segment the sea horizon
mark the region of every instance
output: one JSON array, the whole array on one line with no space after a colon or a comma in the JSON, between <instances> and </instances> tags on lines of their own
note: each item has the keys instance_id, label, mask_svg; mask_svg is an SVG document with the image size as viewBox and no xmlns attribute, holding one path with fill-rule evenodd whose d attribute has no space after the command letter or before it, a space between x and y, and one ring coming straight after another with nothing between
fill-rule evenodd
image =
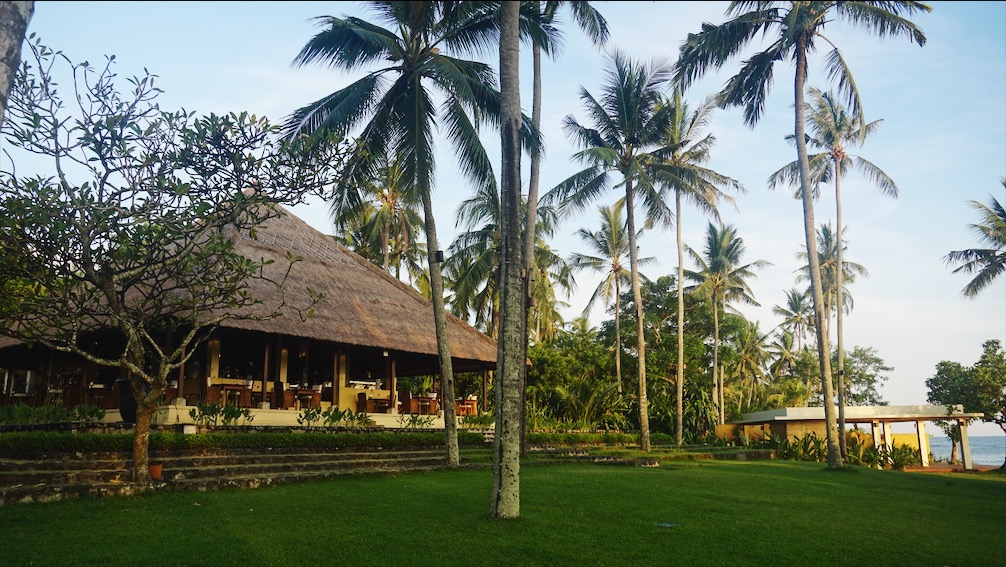
<instances>
[{"instance_id":1,"label":"sea horizon","mask_svg":"<svg viewBox=\"0 0 1006 567\"><path fill-rule=\"evenodd\" d=\"M985 436L968 435L971 450L972 460L975 465L1000 466L1006 461L1006 436L999 435ZM949 459L951 451L951 440L943 434L930 434L930 452L934 458L943 461ZM957 459L961 458L959 446L958 448Z\"/></svg>"}]
</instances>

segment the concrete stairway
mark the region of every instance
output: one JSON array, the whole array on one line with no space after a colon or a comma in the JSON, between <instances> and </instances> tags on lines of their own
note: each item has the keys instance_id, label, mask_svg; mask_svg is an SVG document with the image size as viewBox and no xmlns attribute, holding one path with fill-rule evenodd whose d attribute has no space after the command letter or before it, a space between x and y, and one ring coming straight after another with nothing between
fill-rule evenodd
<instances>
[{"instance_id":1,"label":"concrete stairway","mask_svg":"<svg viewBox=\"0 0 1006 567\"><path fill-rule=\"evenodd\" d=\"M330 478L348 474L384 474L445 468L444 450L440 448L402 448L348 449L302 448L288 449L228 449L173 451L152 451L150 460L162 462L162 480L148 483L130 482L132 461L130 453L59 453L11 455L0 457L0 505L24 502L46 502L86 496L109 496L134 494L156 490L185 490L206 491L230 487L249 488L296 481ZM463 459L462 466L481 466ZM465 453L487 451L488 449L466 449Z\"/></svg>"}]
</instances>

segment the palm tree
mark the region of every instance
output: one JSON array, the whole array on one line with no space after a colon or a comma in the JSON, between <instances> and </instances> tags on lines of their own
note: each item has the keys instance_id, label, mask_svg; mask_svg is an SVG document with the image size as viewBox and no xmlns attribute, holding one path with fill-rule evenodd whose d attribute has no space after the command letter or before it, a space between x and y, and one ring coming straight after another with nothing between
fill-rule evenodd
<instances>
[{"instance_id":1,"label":"palm tree","mask_svg":"<svg viewBox=\"0 0 1006 567\"><path fill-rule=\"evenodd\" d=\"M474 321L475 325L494 337L498 337L499 313L499 291L498 286L501 266L500 241L502 221L501 201L494 188L484 187L460 204L456 212L459 227L464 229L450 245L444 267L453 295L451 306L454 315ZM543 206L537 209L539 219L537 223L541 228L537 240L534 269L538 273L548 277L548 282L535 283L535 290L540 291L557 286L568 294L573 284L570 271L564 260L546 246L542 238L554 234L556 223L555 213L553 207Z\"/></svg>"},{"instance_id":2,"label":"palm tree","mask_svg":"<svg viewBox=\"0 0 1006 567\"><path fill-rule=\"evenodd\" d=\"M807 90L811 100L806 110L811 132L807 142L823 152L809 156L815 188L820 183L834 182L836 206L836 241L843 242L841 180L853 167L857 167L884 195L894 198L898 197L898 188L892 179L880 168L862 157L848 154L846 149L862 144L867 136L878 128L882 120L877 120L864 124L864 117L860 115L850 115L833 93L824 93L813 87ZM837 346L838 430L845 432L845 410L843 309L838 309L836 318ZM775 186L777 175L792 185L798 185L797 162L792 162L785 173L777 172L768 180L770 189ZM843 294L843 270L837 270L836 275L837 305L844 305ZM846 437L843 433L839 438L842 456L847 458ZM843 247L838 247L837 262L842 265Z\"/></svg>"},{"instance_id":3,"label":"palm tree","mask_svg":"<svg viewBox=\"0 0 1006 567\"><path fill-rule=\"evenodd\" d=\"M827 319L824 326L824 333L830 337L831 315L834 311L838 328L838 350L842 353L841 323L843 314L851 311L854 302L847 289L847 284L854 283L856 275L868 277L867 269L860 264L842 260L843 250L847 247L844 242L839 247L838 232L833 236L830 225L826 224L822 226L818 233L818 253L821 269ZM839 437L841 455L846 458L848 454L845 431L845 410L847 394L844 378L844 361L839 358L836 362L837 374L838 409L838 430L843 433ZM802 269L798 281L809 279L806 270ZM801 252L796 257L806 260L806 254ZM842 270L836 269L839 265L843 266Z\"/></svg>"},{"instance_id":4,"label":"palm tree","mask_svg":"<svg viewBox=\"0 0 1006 567\"><path fill-rule=\"evenodd\" d=\"M786 307L777 305L773 307L773 313L784 317L782 325L788 327L788 331L796 341L796 350L803 350L802 341L809 329L813 329L813 308L808 302L809 298L807 290L801 291L795 288L786 291Z\"/></svg>"},{"instance_id":5,"label":"palm tree","mask_svg":"<svg viewBox=\"0 0 1006 567\"><path fill-rule=\"evenodd\" d=\"M741 327L734 341L736 352L736 359L732 369L738 378L738 385L742 387L746 379L748 385L747 392L747 399L745 404L745 392L739 392L737 406L738 412L743 412L745 405L750 409L761 394L761 386L766 376L765 371L769 357L766 341L769 335L761 333L758 322L752 322L745 319L741 323Z\"/></svg>"},{"instance_id":6,"label":"palm tree","mask_svg":"<svg viewBox=\"0 0 1006 567\"><path fill-rule=\"evenodd\" d=\"M565 323L558 309L570 307L568 302L559 299L557 295L558 288L566 298L575 287L572 267L558 253L542 242L536 249L535 264L532 269L536 272L530 291L531 304L528 333L529 341L533 343L552 341Z\"/></svg>"},{"instance_id":7,"label":"palm tree","mask_svg":"<svg viewBox=\"0 0 1006 567\"><path fill-rule=\"evenodd\" d=\"M796 361L795 356L795 351L800 350L795 344L794 334L786 330L781 330L775 336L773 341L768 347L773 358L769 366L770 373L773 379L777 379L787 373L791 367L792 368Z\"/></svg>"},{"instance_id":8,"label":"palm tree","mask_svg":"<svg viewBox=\"0 0 1006 567\"><path fill-rule=\"evenodd\" d=\"M478 137L478 122L500 116L500 97L492 69L486 64L441 54L441 48L467 50L478 37L466 25L458 5L449 3L399 2L369 2L378 19L389 25L388 29L358 18L325 16L316 19L323 30L309 40L294 60L296 66L318 63L352 72L366 65L380 66L349 85L292 113L282 128L286 137L321 131L343 135L359 126L363 127L355 142L360 150L346 163L340 201L331 205L336 208L353 207L360 199L359 193L351 190L377 174L378 162L373 156L393 156L401 162L404 186L421 196L424 211L428 258L443 393L446 399L454 399L454 386L443 299L443 284L437 254L439 249L432 205L434 165L433 129L439 123L449 143L454 147L463 173L477 187L496 185L490 161ZM446 453L449 465L459 464L454 405L445 404ZM444 98L438 108L426 86L432 85Z\"/></svg>"},{"instance_id":9,"label":"palm tree","mask_svg":"<svg viewBox=\"0 0 1006 567\"><path fill-rule=\"evenodd\" d=\"M839 312L849 313L855 305L852 296L849 292L848 286L854 283L857 276L869 277L868 269L861 264L844 260L842 262L843 270L838 270L840 250L847 247L845 243L840 247L836 235L832 230L830 224L823 224L817 232L817 254L819 263L821 267L825 317L824 330L825 334L830 334L830 321L833 315L837 318ZM808 268L806 264L797 270L797 282L809 280ZM807 262L806 252L799 251L795 256L802 261ZM842 281L843 291L839 293L839 281ZM840 305L838 297L842 297Z\"/></svg>"},{"instance_id":10,"label":"palm tree","mask_svg":"<svg viewBox=\"0 0 1006 567\"><path fill-rule=\"evenodd\" d=\"M624 208L624 200L620 200L610 207L599 205L598 210L602 218L600 230L593 232L581 227L576 233L594 255L573 253L568 263L575 270L588 269L605 274L592 295L583 311L582 317L586 317L599 298L605 307L614 303L615 314L615 361L617 390L620 395L622 390L620 355L621 351L620 310L621 283L630 281L631 273L623 263L625 256L629 254L629 245L627 231L622 215ZM650 257L638 259L640 265L653 264L656 258ZM642 234L642 229L636 235Z\"/></svg>"},{"instance_id":11,"label":"palm tree","mask_svg":"<svg viewBox=\"0 0 1006 567\"><path fill-rule=\"evenodd\" d=\"M365 180L361 192L363 198L353 207L331 208L330 212L337 230L356 233L356 246L379 251L380 267L400 278L402 263L408 268L413 262L407 255L416 251L415 240L422 223L418 210L421 205L421 198L405 186L400 162L391 161L382 156L379 160L377 180ZM372 262L377 259L371 255Z\"/></svg>"},{"instance_id":12,"label":"palm tree","mask_svg":"<svg viewBox=\"0 0 1006 567\"><path fill-rule=\"evenodd\" d=\"M819 39L833 48L824 61L829 78L837 80L839 89L856 116L863 116L858 90L841 51L823 34L824 26L836 20L843 20L865 28L882 38L889 36L906 36L921 46L927 41L922 31L904 16L932 10L927 4L911 1L793 1L788 2L732 1L725 14L733 18L720 25L704 24L701 32L689 35L681 48L675 75L676 82L685 88L711 68L720 68L756 37L772 38L767 48L745 60L740 71L728 81L719 98L723 107L743 106L745 124L754 127L763 113L776 62L793 60L795 67L793 91L795 112L794 133L800 171L801 200L803 205L805 246L809 256L812 294L818 328L817 336L826 421L829 468L840 468L842 463L830 378L830 348L827 335L819 331L824 319L820 268L814 255L816 226L812 196L813 184L805 136L805 111L804 94L808 73L808 55L816 50L815 41Z\"/></svg>"},{"instance_id":13,"label":"palm tree","mask_svg":"<svg viewBox=\"0 0 1006 567\"><path fill-rule=\"evenodd\" d=\"M951 252L943 259L947 265L957 265L953 273L977 274L963 289L962 294L968 298L974 298L983 290L991 285L994 280L1006 270L1006 200L1000 202L991 194L987 205L976 201L969 201L970 206L979 211L980 222L969 226L979 237L979 242L990 247L981 249L969 249ZM1006 176L999 180L1006 190Z\"/></svg>"},{"instance_id":14,"label":"palm tree","mask_svg":"<svg viewBox=\"0 0 1006 567\"><path fill-rule=\"evenodd\" d=\"M597 45L605 44L609 35L606 20L586 1L575 1L549 0L544 3L544 11L540 0L521 3L533 8L533 15L537 16L536 20L545 33L531 34L533 75L532 92L532 124L537 132L541 128L541 57L543 48L552 56L556 56L560 43L560 34L554 26L556 12L567 7L578 27ZM533 266L535 253L537 209L539 198L540 172L542 156L540 152L533 152L530 157L528 193L523 246L523 263L526 276L524 283L527 302L527 326L531 326L531 319L537 315L538 323L542 321L541 312L534 313L536 305L541 306L534 299L533 294L541 292L541 286L535 281L536 271ZM522 392L526 391L528 369L524 366L522 376ZM524 423L525 399L521 402L522 428ZM523 351L526 358L530 334L523 344ZM522 455L527 447L522 442Z\"/></svg>"},{"instance_id":15,"label":"palm tree","mask_svg":"<svg viewBox=\"0 0 1006 567\"><path fill-rule=\"evenodd\" d=\"M684 258L682 232L682 200L686 199L705 213L718 221L717 204L721 199L733 203L733 198L723 193L724 189L744 192L743 186L737 181L701 165L708 161L716 138L704 132L715 106L711 98L691 112L679 89L675 89L671 99L662 103L668 110L668 126L664 134L664 152L658 155L654 165L655 175L662 187L674 192L678 267L677 282L678 306L684 305L682 284ZM683 418L684 364L676 364L676 397L675 432L677 445L683 443ZM679 308L677 315L677 361L684 361L684 310Z\"/></svg>"},{"instance_id":16,"label":"palm tree","mask_svg":"<svg viewBox=\"0 0 1006 567\"><path fill-rule=\"evenodd\" d=\"M574 158L587 166L552 189L545 197L548 202L562 202L562 211L581 210L609 189L614 181L624 185L633 297L636 311L640 425L640 444L643 451L650 452L645 365L645 344L643 330L643 308L640 289L635 221L635 199L640 197L649 219L666 224L672 217L645 165L653 160L653 152L660 149L660 139L666 129L666 113L659 110L660 90L670 78L670 68L661 62L644 65L632 61L623 53L615 51L610 54L606 72L607 76L600 101L582 87L580 96L594 127L582 126L571 114L563 120L565 133L583 148ZM618 173L622 179L613 180L611 173Z\"/></svg>"},{"instance_id":17,"label":"palm tree","mask_svg":"<svg viewBox=\"0 0 1006 567\"><path fill-rule=\"evenodd\" d=\"M759 306L745 279L756 276L752 270L770 265L766 260L760 260L742 265L741 261L746 249L742 238L738 237L735 228L729 225L718 229L712 222L707 225L706 241L703 255L698 254L692 247L686 245L686 250L699 267L698 271L685 270L684 275L697 284L691 290L695 295L708 299L713 309L714 337L713 351L712 390L714 404L717 408L719 424L726 420L723 404L723 384L718 380L720 337L719 328L719 314L721 309L725 311L729 302L739 301L752 305Z\"/></svg>"}]
</instances>

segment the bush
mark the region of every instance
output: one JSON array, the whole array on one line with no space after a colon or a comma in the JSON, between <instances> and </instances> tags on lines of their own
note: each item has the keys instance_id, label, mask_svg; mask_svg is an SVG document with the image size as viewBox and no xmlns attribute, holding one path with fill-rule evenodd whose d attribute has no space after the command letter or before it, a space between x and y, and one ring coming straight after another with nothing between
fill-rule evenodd
<instances>
[{"instance_id":1,"label":"bush","mask_svg":"<svg viewBox=\"0 0 1006 567\"><path fill-rule=\"evenodd\" d=\"M170 432L151 432L150 439L150 449L235 448L289 448L308 447L337 449L342 448L372 448L405 446L426 447L443 447L444 435L442 431L419 432L377 431L353 431L296 433L284 432L215 433L185 434ZM31 452L81 452L132 451L133 433L87 433L32 431L0 434L0 454ZM459 446L478 446L484 444L483 435L474 432L458 431Z\"/></svg>"}]
</instances>

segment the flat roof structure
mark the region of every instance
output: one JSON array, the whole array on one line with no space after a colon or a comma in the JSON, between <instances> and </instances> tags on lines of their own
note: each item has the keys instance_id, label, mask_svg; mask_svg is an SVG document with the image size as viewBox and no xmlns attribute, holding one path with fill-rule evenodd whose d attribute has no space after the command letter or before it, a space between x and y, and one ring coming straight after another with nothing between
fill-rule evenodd
<instances>
[{"instance_id":1,"label":"flat roof structure","mask_svg":"<svg viewBox=\"0 0 1006 567\"><path fill-rule=\"evenodd\" d=\"M967 424L970 420L983 418L983 413L965 413L961 405L944 406L940 405L919 405L917 406L845 406L844 411L845 423L870 423L875 446L891 446L892 434L890 430L890 423L907 422L915 422L919 438L919 448L928 447L925 430L924 421L955 421L960 425L962 458L965 469L974 469L967 432ZM807 422L825 422L824 407L791 407L744 414L740 420L731 422L731 424L744 426ZM923 467L929 465L927 450L920 450Z\"/></svg>"}]
</instances>

